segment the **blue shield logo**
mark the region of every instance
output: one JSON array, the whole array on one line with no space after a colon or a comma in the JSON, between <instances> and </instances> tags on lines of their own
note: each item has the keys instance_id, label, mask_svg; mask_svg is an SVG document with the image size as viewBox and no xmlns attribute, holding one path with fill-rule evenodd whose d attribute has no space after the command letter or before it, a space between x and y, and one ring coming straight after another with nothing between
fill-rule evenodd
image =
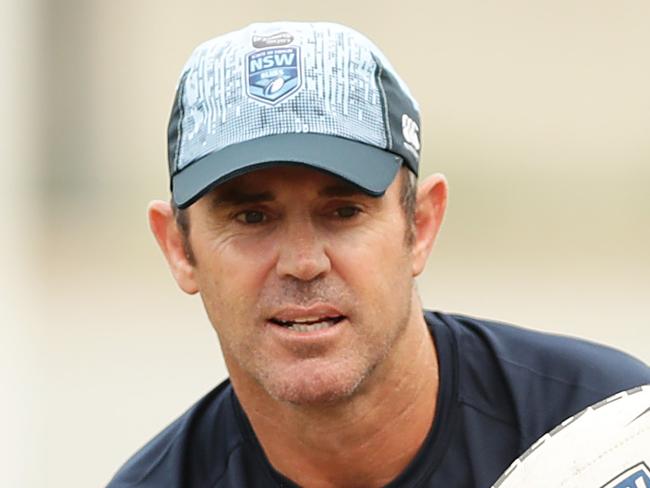
<instances>
[{"instance_id":1,"label":"blue shield logo","mask_svg":"<svg viewBox=\"0 0 650 488\"><path fill-rule=\"evenodd\" d=\"M650 488L650 472L644 462L638 464L622 473L601 488Z\"/></svg>"},{"instance_id":2,"label":"blue shield logo","mask_svg":"<svg viewBox=\"0 0 650 488\"><path fill-rule=\"evenodd\" d=\"M300 47L288 46L260 50L252 52L246 55L246 88L248 96L261 102L271 105L276 105L298 91L302 84L302 77L300 55Z\"/></svg>"}]
</instances>

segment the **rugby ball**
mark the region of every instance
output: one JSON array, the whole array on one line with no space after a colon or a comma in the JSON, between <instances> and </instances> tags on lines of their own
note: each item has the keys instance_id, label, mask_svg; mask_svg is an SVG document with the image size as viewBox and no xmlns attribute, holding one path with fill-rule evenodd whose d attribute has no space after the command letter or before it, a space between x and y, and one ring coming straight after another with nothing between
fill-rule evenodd
<instances>
[{"instance_id":1,"label":"rugby ball","mask_svg":"<svg viewBox=\"0 0 650 488\"><path fill-rule=\"evenodd\" d=\"M281 89L284 85L285 84L285 80L281 77L277 77L277 78L268 84L264 91L265 95L270 95L275 93Z\"/></svg>"},{"instance_id":2,"label":"rugby ball","mask_svg":"<svg viewBox=\"0 0 650 488\"><path fill-rule=\"evenodd\" d=\"M502 474L492 488L650 488L650 385L645 385L612 396L589 407L563 422L538 440Z\"/></svg>"}]
</instances>

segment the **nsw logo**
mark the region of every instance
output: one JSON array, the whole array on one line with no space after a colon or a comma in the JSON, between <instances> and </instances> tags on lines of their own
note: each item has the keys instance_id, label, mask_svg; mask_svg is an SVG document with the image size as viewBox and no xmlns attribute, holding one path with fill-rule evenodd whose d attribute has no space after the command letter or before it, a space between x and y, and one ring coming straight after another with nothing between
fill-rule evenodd
<instances>
[{"instance_id":1,"label":"nsw logo","mask_svg":"<svg viewBox=\"0 0 650 488\"><path fill-rule=\"evenodd\" d=\"M270 48L252 52L246 55L246 86L247 96L269 105L276 105L298 91L302 84L302 73L299 47L288 46L277 48Z\"/></svg>"},{"instance_id":2,"label":"nsw logo","mask_svg":"<svg viewBox=\"0 0 650 488\"><path fill-rule=\"evenodd\" d=\"M603 486L602 488L650 488L650 472L646 464L642 462L628 469Z\"/></svg>"}]
</instances>

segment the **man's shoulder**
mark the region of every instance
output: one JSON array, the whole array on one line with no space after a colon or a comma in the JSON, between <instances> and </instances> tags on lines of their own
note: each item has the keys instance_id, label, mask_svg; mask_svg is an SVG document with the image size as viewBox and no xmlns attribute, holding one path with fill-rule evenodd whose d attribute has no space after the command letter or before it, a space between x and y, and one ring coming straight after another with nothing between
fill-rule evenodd
<instances>
[{"instance_id":1,"label":"man's shoulder","mask_svg":"<svg viewBox=\"0 0 650 488\"><path fill-rule=\"evenodd\" d=\"M532 330L510 324L461 315L432 312L426 314L429 323L445 327L451 331L456 343L460 379L459 392L460 400L515 427L525 439L533 436L533 440L568 417L588 406L610 395L642 384L650 383L650 368L641 361L621 351L585 340Z\"/></svg>"},{"instance_id":2,"label":"man's shoulder","mask_svg":"<svg viewBox=\"0 0 650 488\"><path fill-rule=\"evenodd\" d=\"M519 371L522 376L531 376L543 378L550 382L559 382L574 387L591 389L608 393L612 388L633 386L650 381L650 368L641 361L619 350L583 339L542 332L502 322L487 320L456 314L433 313L432 315L453 329L461 348L469 349L486 348L508 371Z\"/></svg>"},{"instance_id":3,"label":"man's shoulder","mask_svg":"<svg viewBox=\"0 0 650 488\"><path fill-rule=\"evenodd\" d=\"M196 473L201 473L203 479L217 478L224 469L230 453L239 447L242 441L240 432L231 403L232 388L230 382L226 380L203 397L138 451L122 466L109 483L107 488L137 488L186 485Z\"/></svg>"}]
</instances>

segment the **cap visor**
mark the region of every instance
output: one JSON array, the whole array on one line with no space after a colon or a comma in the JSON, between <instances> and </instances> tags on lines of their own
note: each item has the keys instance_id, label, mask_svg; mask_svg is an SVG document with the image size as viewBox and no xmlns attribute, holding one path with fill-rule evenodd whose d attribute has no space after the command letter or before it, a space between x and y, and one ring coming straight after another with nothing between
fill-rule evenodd
<instances>
[{"instance_id":1,"label":"cap visor","mask_svg":"<svg viewBox=\"0 0 650 488\"><path fill-rule=\"evenodd\" d=\"M393 180L402 162L400 156L367 144L338 137L320 134L306 133L308 134L284 134L267 136L249 141L232 145L209 154L182 169L172 176L172 195L175 203L180 209L190 205L217 185L238 176L271 164L303 164L332 174L348 181L370 195L381 196Z\"/></svg>"}]
</instances>

